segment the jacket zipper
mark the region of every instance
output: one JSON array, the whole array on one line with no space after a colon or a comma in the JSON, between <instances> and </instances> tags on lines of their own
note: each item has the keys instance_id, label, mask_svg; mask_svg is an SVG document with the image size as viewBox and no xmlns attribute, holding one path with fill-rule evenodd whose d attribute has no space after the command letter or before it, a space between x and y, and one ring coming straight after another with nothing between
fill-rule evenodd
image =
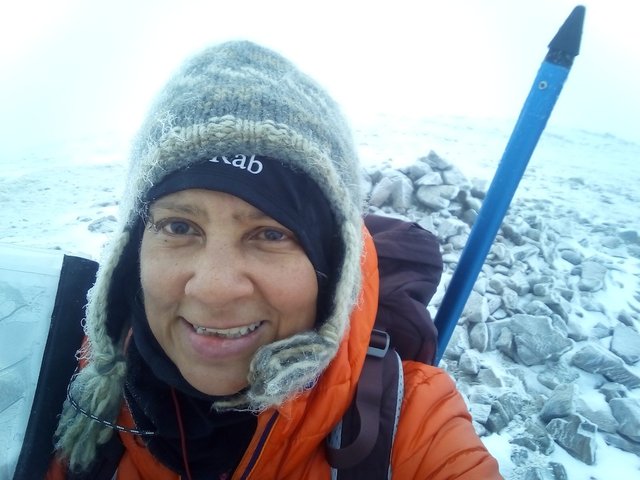
<instances>
[{"instance_id":1,"label":"jacket zipper","mask_svg":"<svg viewBox=\"0 0 640 480\"><path fill-rule=\"evenodd\" d=\"M240 478L242 480L246 480L257 462L258 458L261 453L274 425L278 415L276 410L269 419L266 426L254 451L244 472Z\"/></svg>"}]
</instances>

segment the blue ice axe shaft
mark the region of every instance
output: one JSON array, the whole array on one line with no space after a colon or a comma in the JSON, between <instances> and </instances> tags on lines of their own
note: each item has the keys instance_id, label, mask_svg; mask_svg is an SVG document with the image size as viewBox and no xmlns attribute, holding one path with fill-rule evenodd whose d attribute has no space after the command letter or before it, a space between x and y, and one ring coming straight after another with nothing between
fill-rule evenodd
<instances>
[{"instance_id":1,"label":"blue ice axe shaft","mask_svg":"<svg viewBox=\"0 0 640 480\"><path fill-rule=\"evenodd\" d=\"M529 94L525 102L469 236L435 318L435 325L438 331L438 345L436 357L436 364L440 361L497 233L533 152L550 116L573 62L579 51L585 12L584 6L576 6L549 45L549 50L537 74Z\"/></svg>"}]
</instances>

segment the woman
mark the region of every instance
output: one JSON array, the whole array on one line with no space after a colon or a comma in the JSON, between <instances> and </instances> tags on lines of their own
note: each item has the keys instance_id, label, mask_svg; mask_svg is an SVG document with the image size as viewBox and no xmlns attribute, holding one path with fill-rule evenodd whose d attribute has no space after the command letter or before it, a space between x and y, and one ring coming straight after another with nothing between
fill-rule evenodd
<instances>
[{"instance_id":1,"label":"woman","mask_svg":"<svg viewBox=\"0 0 640 480\"><path fill-rule=\"evenodd\" d=\"M121 207L123 226L105 255L89 298L86 323L87 343L82 352L81 367L72 382L56 434L57 459L50 469L49 478L79 478L103 460L106 446L115 443L125 446L117 455L117 479L205 478L328 479L332 473L326 459L325 440L352 402L378 304L377 258L371 238L363 227L359 167L349 130L337 106L320 87L279 55L248 42L231 42L209 49L187 62L160 94L138 136L133 149L127 187ZM396 478L499 478L496 463L477 438L463 402L446 373L419 363L404 362L405 394L390 466Z\"/></svg>"}]
</instances>

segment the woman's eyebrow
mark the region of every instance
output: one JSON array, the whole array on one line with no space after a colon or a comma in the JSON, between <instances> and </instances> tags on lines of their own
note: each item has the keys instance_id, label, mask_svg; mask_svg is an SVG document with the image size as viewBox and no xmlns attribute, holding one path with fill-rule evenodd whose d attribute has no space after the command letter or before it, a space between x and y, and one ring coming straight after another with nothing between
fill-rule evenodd
<instances>
[{"instance_id":1,"label":"woman's eyebrow","mask_svg":"<svg viewBox=\"0 0 640 480\"><path fill-rule=\"evenodd\" d=\"M159 199L151 205L150 210L156 209L156 208L170 211L178 213L186 214L194 216L207 216L207 212L203 209L197 205L190 203L186 203L169 199Z\"/></svg>"},{"instance_id":2,"label":"woman's eyebrow","mask_svg":"<svg viewBox=\"0 0 640 480\"><path fill-rule=\"evenodd\" d=\"M241 220L245 219L248 220L261 220L266 218L271 219L271 217L260 210L256 209L251 210L246 212L241 212L234 214L234 218Z\"/></svg>"}]
</instances>

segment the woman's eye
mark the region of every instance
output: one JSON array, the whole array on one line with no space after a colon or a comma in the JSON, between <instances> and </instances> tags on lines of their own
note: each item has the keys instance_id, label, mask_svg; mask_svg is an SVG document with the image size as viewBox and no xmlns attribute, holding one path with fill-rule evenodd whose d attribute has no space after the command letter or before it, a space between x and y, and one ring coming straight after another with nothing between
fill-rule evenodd
<instances>
[{"instance_id":1,"label":"woman's eye","mask_svg":"<svg viewBox=\"0 0 640 480\"><path fill-rule=\"evenodd\" d=\"M292 242L297 243L297 239L291 232L284 228L266 226L261 228L257 229L253 235L254 240L264 241L270 243L277 243Z\"/></svg>"},{"instance_id":2,"label":"woman's eye","mask_svg":"<svg viewBox=\"0 0 640 480\"><path fill-rule=\"evenodd\" d=\"M155 230L161 232L171 235L193 235L197 233L195 229L189 222L182 220L176 220L169 219L154 223Z\"/></svg>"},{"instance_id":3,"label":"woman's eye","mask_svg":"<svg viewBox=\"0 0 640 480\"><path fill-rule=\"evenodd\" d=\"M288 239L289 237L288 235L281 231L273 229L265 229L260 232L260 236L264 239L268 241L279 241Z\"/></svg>"},{"instance_id":4,"label":"woman's eye","mask_svg":"<svg viewBox=\"0 0 640 480\"><path fill-rule=\"evenodd\" d=\"M192 229L190 225L186 222L180 221L174 221L167 223L166 228L171 234L180 235L185 235L190 233Z\"/></svg>"}]
</instances>

